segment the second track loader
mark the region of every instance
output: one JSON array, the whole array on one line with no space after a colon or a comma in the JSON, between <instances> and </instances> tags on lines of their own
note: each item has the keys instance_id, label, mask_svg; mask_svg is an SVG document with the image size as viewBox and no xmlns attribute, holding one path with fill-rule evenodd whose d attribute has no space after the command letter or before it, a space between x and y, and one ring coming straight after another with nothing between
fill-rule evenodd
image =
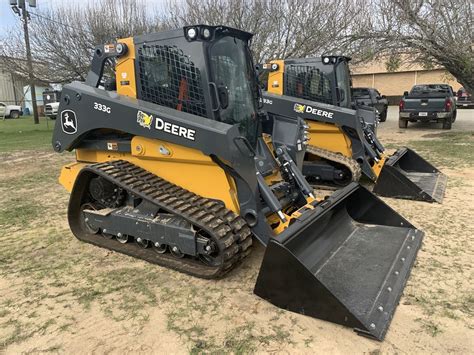
<instances>
[{"instance_id":1,"label":"second track loader","mask_svg":"<svg viewBox=\"0 0 474 355\"><path fill-rule=\"evenodd\" d=\"M296 119L304 119L308 127L306 156L302 167L304 175L316 182L343 186L352 181L358 181L363 174L375 183L374 192L382 196L441 203L446 189L447 177L436 168L411 149L405 147L398 150L391 156L387 155L383 146L376 136L377 117L374 108L363 106L357 106L352 110L349 72L348 65L349 58L338 56L329 56L321 58L313 58L276 60L259 67L261 71L268 73L263 99L264 107L271 119L278 116Z\"/></svg>"},{"instance_id":2,"label":"second track loader","mask_svg":"<svg viewBox=\"0 0 474 355\"><path fill-rule=\"evenodd\" d=\"M58 152L75 150L76 161L63 167L59 181L71 194L68 211L68 219L73 234L80 240L202 278L219 278L237 266L251 250L252 236L267 247L255 289L256 294L282 308L352 327L362 334L381 340L385 335L420 247L423 234L366 189L354 183L325 199L317 198L290 155L300 159L303 154L304 123L300 120L275 119L274 130L292 132L275 141L270 136L262 134L259 90L248 44L252 34L223 26L212 27L199 25L123 39L96 48L87 82L74 82L64 86L53 138L53 147ZM104 73L106 62L113 67L115 75L107 79ZM155 272L166 272L158 267Z\"/></svg>"}]
</instances>

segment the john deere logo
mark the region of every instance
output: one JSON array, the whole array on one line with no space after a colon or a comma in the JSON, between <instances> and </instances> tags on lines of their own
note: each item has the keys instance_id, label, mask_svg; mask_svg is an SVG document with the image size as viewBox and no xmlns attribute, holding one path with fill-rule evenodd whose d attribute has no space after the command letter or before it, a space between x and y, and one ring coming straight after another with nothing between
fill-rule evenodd
<instances>
[{"instance_id":1,"label":"john deere logo","mask_svg":"<svg viewBox=\"0 0 474 355\"><path fill-rule=\"evenodd\" d=\"M322 109L311 107L313 106L295 103L294 106L294 111L298 113L311 113L311 114L332 119L334 114L333 112L326 111Z\"/></svg>"},{"instance_id":2,"label":"john deere logo","mask_svg":"<svg viewBox=\"0 0 474 355\"><path fill-rule=\"evenodd\" d=\"M77 121L75 112L71 110L63 110L60 115L61 119L61 124L63 132L67 134L75 134L77 131Z\"/></svg>"},{"instance_id":3,"label":"john deere logo","mask_svg":"<svg viewBox=\"0 0 474 355\"><path fill-rule=\"evenodd\" d=\"M137 123L141 126L145 128L151 129L151 127L153 120L153 116L151 115L149 115L141 111L138 111L137 116Z\"/></svg>"},{"instance_id":4,"label":"john deere logo","mask_svg":"<svg viewBox=\"0 0 474 355\"><path fill-rule=\"evenodd\" d=\"M305 108L306 106L302 104L295 103L294 107L294 111L298 113L303 113L305 112Z\"/></svg>"}]
</instances>

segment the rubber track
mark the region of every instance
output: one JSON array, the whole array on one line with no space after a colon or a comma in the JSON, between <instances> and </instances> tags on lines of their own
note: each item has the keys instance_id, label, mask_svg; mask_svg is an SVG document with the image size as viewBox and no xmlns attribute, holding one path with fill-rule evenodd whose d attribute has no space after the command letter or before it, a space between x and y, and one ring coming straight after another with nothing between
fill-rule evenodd
<instances>
[{"instance_id":1,"label":"rubber track","mask_svg":"<svg viewBox=\"0 0 474 355\"><path fill-rule=\"evenodd\" d=\"M134 243L119 244L115 239L107 239L100 236L83 233L78 239L106 248L186 273L195 276L205 278L219 278L232 269L242 259L250 253L252 241L250 229L244 220L232 211L225 208L224 204L202 197L169 182L127 161L120 160L90 165L84 168L109 180L129 193L153 203L161 209L173 214L178 215L199 229L204 230L217 244L223 256L221 266L207 266L197 259L189 257L177 258L168 253L158 254L151 248L144 249L139 247Z\"/></svg>"},{"instance_id":2,"label":"rubber track","mask_svg":"<svg viewBox=\"0 0 474 355\"><path fill-rule=\"evenodd\" d=\"M316 147L317 146L308 145L306 148L306 152L317 156L331 162L335 162L344 166L349 169L352 175L352 180L348 184L353 181L357 182L360 180L362 172L360 165L353 159L345 156L339 153L335 153L331 151L324 149Z\"/></svg>"}]
</instances>

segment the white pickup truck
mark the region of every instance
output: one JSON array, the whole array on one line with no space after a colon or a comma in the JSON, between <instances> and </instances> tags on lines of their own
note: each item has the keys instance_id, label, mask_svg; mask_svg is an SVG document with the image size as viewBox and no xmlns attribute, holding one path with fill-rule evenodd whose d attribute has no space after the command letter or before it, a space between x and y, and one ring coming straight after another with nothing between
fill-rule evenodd
<instances>
[{"instance_id":1,"label":"white pickup truck","mask_svg":"<svg viewBox=\"0 0 474 355\"><path fill-rule=\"evenodd\" d=\"M45 109L44 111L45 115L51 119L55 120L58 112L59 102L52 102L45 105Z\"/></svg>"},{"instance_id":2,"label":"white pickup truck","mask_svg":"<svg viewBox=\"0 0 474 355\"><path fill-rule=\"evenodd\" d=\"M14 105L8 105L2 102L0 102L0 118L19 118L23 113L21 107L22 106Z\"/></svg>"}]
</instances>

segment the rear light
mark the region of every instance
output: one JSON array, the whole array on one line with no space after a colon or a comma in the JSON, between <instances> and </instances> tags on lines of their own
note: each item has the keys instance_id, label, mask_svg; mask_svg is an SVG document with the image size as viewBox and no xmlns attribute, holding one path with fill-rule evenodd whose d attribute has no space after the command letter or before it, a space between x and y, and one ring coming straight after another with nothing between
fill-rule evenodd
<instances>
[{"instance_id":1,"label":"rear light","mask_svg":"<svg viewBox=\"0 0 474 355\"><path fill-rule=\"evenodd\" d=\"M445 101L445 111L450 111L452 107L452 103L450 99L448 97Z\"/></svg>"},{"instance_id":2,"label":"rear light","mask_svg":"<svg viewBox=\"0 0 474 355\"><path fill-rule=\"evenodd\" d=\"M400 100L399 105L399 111L402 111L404 108L404 104L405 104L403 100Z\"/></svg>"}]
</instances>

